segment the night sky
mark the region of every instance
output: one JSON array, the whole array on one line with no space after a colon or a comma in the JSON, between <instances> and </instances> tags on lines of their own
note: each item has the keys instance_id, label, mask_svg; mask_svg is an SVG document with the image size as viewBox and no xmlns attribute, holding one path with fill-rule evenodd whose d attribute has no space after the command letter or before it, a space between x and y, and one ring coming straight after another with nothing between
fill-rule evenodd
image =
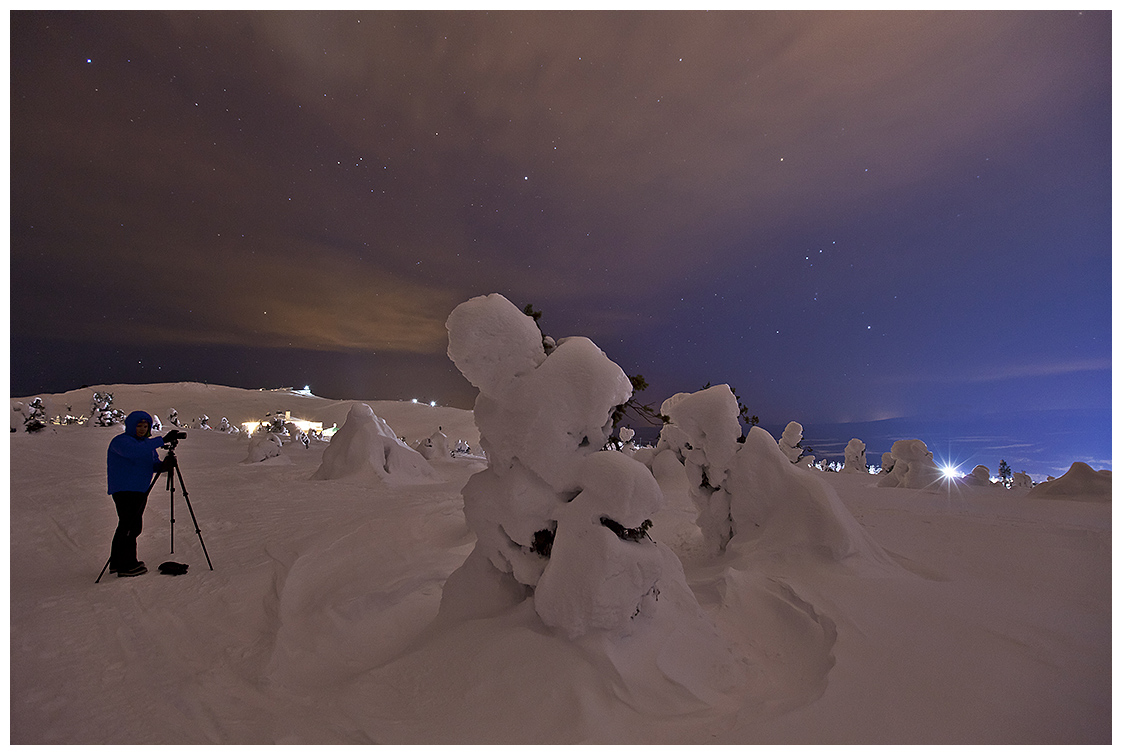
<instances>
[{"instance_id":1,"label":"night sky","mask_svg":"<svg viewBox=\"0 0 1122 755\"><path fill-rule=\"evenodd\" d=\"M10 13L11 149L11 396L68 391L83 385L199 381L250 388L296 386L330 398L431 400L470 409L475 393L446 357L445 317L462 300L493 292L540 310L547 335L587 335L629 374L642 374L651 386L637 397L656 406L673 393L728 382L768 430L802 422L808 443L834 459L858 429L876 462L894 438L921 437L937 453L997 469L999 457L1036 475L1062 473L1072 461L1111 465L1111 16L1109 12L742 12Z\"/></svg>"}]
</instances>

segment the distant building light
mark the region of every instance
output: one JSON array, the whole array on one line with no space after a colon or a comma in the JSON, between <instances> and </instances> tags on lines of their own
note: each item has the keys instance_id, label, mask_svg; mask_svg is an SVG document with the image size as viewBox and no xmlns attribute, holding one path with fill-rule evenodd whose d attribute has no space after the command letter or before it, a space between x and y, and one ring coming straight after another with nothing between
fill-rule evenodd
<instances>
[{"instance_id":1,"label":"distant building light","mask_svg":"<svg viewBox=\"0 0 1122 755\"><path fill-rule=\"evenodd\" d=\"M429 407L434 407L436 406L436 402L434 401L430 401L429 405L431 406Z\"/></svg>"},{"instance_id":2,"label":"distant building light","mask_svg":"<svg viewBox=\"0 0 1122 755\"><path fill-rule=\"evenodd\" d=\"M301 432L308 433L323 433L323 422L305 420L292 417L290 411L284 411L284 419L285 424L294 424ZM263 424L261 421L250 421L241 423L242 430L248 435L252 436Z\"/></svg>"}]
</instances>

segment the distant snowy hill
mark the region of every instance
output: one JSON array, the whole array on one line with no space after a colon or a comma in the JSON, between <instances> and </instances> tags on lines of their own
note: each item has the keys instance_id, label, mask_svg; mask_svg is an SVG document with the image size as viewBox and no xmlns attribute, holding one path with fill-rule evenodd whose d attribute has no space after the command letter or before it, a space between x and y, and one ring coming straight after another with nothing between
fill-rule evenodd
<instances>
[{"instance_id":1,"label":"distant snowy hill","mask_svg":"<svg viewBox=\"0 0 1122 755\"><path fill-rule=\"evenodd\" d=\"M113 394L114 405L126 412L141 409L157 416L166 423L172 408L178 412L181 423L186 424L203 415L209 416L213 428L225 416L235 428L244 422L261 420L266 414L289 411L295 418L324 422L324 427L341 426L355 400L335 400L318 397L302 390L284 389L250 390L203 383L184 382L163 384L119 385L96 385L61 393L12 398L12 402L26 403L36 397L42 398L49 418L67 413L88 415L94 391ZM357 400L369 405L399 433L412 440L428 436L439 427L446 427L445 433L453 442L461 437L473 446L478 444L478 434L470 411L448 407L434 407L406 402Z\"/></svg>"}]
</instances>

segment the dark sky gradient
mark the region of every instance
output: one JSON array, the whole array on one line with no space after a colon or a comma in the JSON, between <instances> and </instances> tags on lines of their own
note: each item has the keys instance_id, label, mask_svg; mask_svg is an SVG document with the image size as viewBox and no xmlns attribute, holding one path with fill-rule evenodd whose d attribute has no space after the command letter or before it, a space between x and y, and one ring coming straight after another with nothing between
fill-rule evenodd
<instances>
[{"instance_id":1,"label":"dark sky gradient","mask_svg":"<svg viewBox=\"0 0 1122 755\"><path fill-rule=\"evenodd\" d=\"M986 427L1020 417L1001 437L1039 445L1044 423L1074 422L1071 445L1035 449L1064 470L1074 460L1111 465L1111 18L1109 12L329 13L11 13L11 394L61 392L84 384L194 380L254 388L309 384L317 395L339 398L421 398L470 408L475 393L445 357L445 316L462 300L492 291L542 310L547 334L589 336L625 370L648 378L647 402L726 381L769 428L797 419L812 439L818 426L903 418L987 436Z\"/></svg>"}]
</instances>

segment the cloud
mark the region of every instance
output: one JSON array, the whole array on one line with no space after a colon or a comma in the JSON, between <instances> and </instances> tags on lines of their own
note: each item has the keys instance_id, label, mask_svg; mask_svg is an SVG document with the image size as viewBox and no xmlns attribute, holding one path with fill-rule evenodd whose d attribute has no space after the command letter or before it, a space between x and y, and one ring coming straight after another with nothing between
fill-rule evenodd
<instances>
[{"instance_id":1,"label":"cloud","mask_svg":"<svg viewBox=\"0 0 1122 755\"><path fill-rule=\"evenodd\" d=\"M118 257L102 256L95 261L103 276L115 282L114 291L78 286L67 310L42 311L37 301L18 312L18 319L41 335L114 343L220 344L330 351L388 351L425 354L442 353L446 346L445 318L459 300L447 290L390 273L341 250L302 240L275 238L263 244L258 254L232 253L220 243L201 249L179 248L170 253L137 258L124 252ZM98 316L88 318L84 299L98 298Z\"/></svg>"},{"instance_id":2,"label":"cloud","mask_svg":"<svg viewBox=\"0 0 1122 755\"><path fill-rule=\"evenodd\" d=\"M998 365L972 370L964 370L954 373L934 371L880 376L875 382L890 385L897 385L931 383L987 383L1028 378L1039 378L1090 372L1110 371L1112 367L1112 359L1102 358L1098 359L1072 360L1033 364Z\"/></svg>"},{"instance_id":3,"label":"cloud","mask_svg":"<svg viewBox=\"0 0 1122 755\"><path fill-rule=\"evenodd\" d=\"M304 116L328 126L342 147L404 165L440 192L458 171L471 171L466 185L449 187L461 195L486 184L485 196L497 190L514 222L526 227L537 212L553 218L548 234L532 234L540 243L518 250L554 278L586 281L567 264L575 256L601 255L610 271L634 269L652 285L667 285L701 257L736 255L716 242L733 227L753 234L806 216L807 186L813 186L813 213L822 218L843 216L895 198L903 187L931 186L949 176L962 154L999 156L1024 117L1042 102L1060 104L1078 99L1095 81L1070 75L1072 66L1085 65L1091 50L1060 62L1056 49L1023 44L1055 19L1048 14L903 12L505 12L257 13L168 15L181 37L248 49L244 69L255 71L261 86L289 98ZM689 261L673 252L687 235L692 241ZM525 176L530 176L532 197L514 201ZM1067 31L1061 38L1078 50L1080 41ZM627 222L627 234L612 231Z\"/></svg>"},{"instance_id":4,"label":"cloud","mask_svg":"<svg viewBox=\"0 0 1122 755\"><path fill-rule=\"evenodd\" d=\"M970 382L989 382L1023 378L1046 377L1085 372L1108 371L1112 370L1112 359L1088 359L1041 364L1026 364L998 367L964 378Z\"/></svg>"}]
</instances>

